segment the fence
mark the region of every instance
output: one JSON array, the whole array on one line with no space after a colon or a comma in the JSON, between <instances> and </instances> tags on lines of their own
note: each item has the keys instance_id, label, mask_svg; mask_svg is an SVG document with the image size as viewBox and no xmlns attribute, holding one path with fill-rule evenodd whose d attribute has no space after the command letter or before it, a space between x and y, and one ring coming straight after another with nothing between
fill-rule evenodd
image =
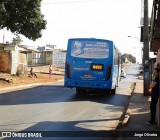
<instances>
[{"instance_id":1,"label":"fence","mask_svg":"<svg viewBox=\"0 0 160 140\"><path fill-rule=\"evenodd\" d=\"M64 68L65 64L66 54L66 52L54 52L53 55L52 61L52 65L55 67L59 67Z\"/></svg>"}]
</instances>

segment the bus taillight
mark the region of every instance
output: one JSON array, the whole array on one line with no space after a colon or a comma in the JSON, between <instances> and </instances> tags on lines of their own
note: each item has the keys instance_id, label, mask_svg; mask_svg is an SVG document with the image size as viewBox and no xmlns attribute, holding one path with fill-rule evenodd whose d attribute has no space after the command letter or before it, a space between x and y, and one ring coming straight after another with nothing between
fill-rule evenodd
<instances>
[{"instance_id":1,"label":"bus taillight","mask_svg":"<svg viewBox=\"0 0 160 140\"><path fill-rule=\"evenodd\" d=\"M71 78L70 69L70 64L66 62L66 72L67 78Z\"/></svg>"},{"instance_id":2,"label":"bus taillight","mask_svg":"<svg viewBox=\"0 0 160 140\"><path fill-rule=\"evenodd\" d=\"M107 69L106 78L106 80L109 80L111 76L112 66L113 65L109 65Z\"/></svg>"}]
</instances>

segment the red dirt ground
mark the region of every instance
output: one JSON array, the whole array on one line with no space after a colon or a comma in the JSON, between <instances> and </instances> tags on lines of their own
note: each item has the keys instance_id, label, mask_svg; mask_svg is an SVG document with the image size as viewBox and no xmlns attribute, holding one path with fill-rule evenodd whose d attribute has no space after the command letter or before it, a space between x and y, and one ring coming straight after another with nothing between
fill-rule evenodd
<instances>
[{"instance_id":1,"label":"red dirt ground","mask_svg":"<svg viewBox=\"0 0 160 140\"><path fill-rule=\"evenodd\" d=\"M5 82L7 81L0 80L0 89L6 87L15 86L28 84L39 83L49 83L54 82L58 80L64 79L64 74L63 76L64 71L64 69L63 72L59 72L62 71L61 69L54 69L53 74L51 77L52 78L49 78L49 74L47 73L48 69L48 66L45 67L39 67L34 68L37 75L37 78L32 78L28 76L29 75L29 72L27 73L28 75L24 76L23 75L21 76L12 76L9 74L4 73L0 73L0 78L5 78L12 79L12 82L11 83ZM40 70L41 71L36 71L36 69ZM29 70L31 68L28 68L28 72Z\"/></svg>"},{"instance_id":2,"label":"red dirt ground","mask_svg":"<svg viewBox=\"0 0 160 140\"><path fill-rule=\"evenodd\" d=\"M51 82L50 83L64 78L64 76L62 75L52 75L50 79L48 74L36 73L37 74L37 78L31 78L28 76L12 76L9 74L4 74L0 73L0 78L5 78L12 79L12 82L10 83L6 82L2 80L0 80L0 89L6 87L15 86L28 84L39 83L47 83Z\"/></svg>"}]
</instances>

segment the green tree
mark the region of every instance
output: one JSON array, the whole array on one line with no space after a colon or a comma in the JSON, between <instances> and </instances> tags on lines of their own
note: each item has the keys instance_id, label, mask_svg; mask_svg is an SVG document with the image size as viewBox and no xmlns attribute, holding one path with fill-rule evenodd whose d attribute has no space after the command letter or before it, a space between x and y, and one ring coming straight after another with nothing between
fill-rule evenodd
<instances>
[{"instance_id":1,"label":"green tree","mask_svg":"<svg viewBox=\"0 0 160 140\"><path fill-rule=\"evenodd\" d=\"M126 57L128 60L129 61L133 63L136 63L136 58L130 54L125 53L125 54L122 55L122 62L125 62Z\"/></svg>"},{"instance_id":2,"label":"green tree","mask_svg":"<svg viewBox=\"0 0 160 140\"><path fill-rule=\"evenodd\" d=\"M136 58L130 54L128 54L128 60L133 63L136 63Z\"/></svg>"},{"instance_id":3,"label":"green tree","mask_svg":"<svg viewBox=\"0 0 160 140\"><path fill-rule=\"evenodd\" d=\"M41 31L45 29L46 27L46 20L44 20L44 15L41 14L41 10L40 9L42 0L1 0L0 3L0 29L1 29L5 27L13 33L17 34L15 35L21 34L30 39L34 41L42 36Z\"/></svg>"},{"instance_id":4,"label":"green tree","mask_svg":"<svg viewBox=\"0 0 160 140\"><path fill-rule=\"evenodd\" d=\"M23 42L22 38L20 36L16 36L18 37L12 39L12 44L14 45L18 45Z\"/></svg>"}]
</instances>

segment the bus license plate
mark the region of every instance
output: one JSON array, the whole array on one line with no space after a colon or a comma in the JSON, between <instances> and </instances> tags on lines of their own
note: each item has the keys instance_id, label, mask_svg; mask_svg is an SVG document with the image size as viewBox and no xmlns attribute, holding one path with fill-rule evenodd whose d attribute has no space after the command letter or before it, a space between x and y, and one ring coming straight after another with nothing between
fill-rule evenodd
<instances>
[{"instance_id":1,"label":"bus license plate","mask_svg":"<svg viewBox=\"0 0 160 140\"><path fill-rule=\"evenodd\" d=\"M84 74L84 77L92 77L92 75L90 74Z\"/></svg>"},{"instance_id":2,"label":"bus license plate","mask_svg":"<svg viewBox=\"0 0 160 140\"><path fill-rule=\"evenodd\" d=\"M92 84L90 83L82 83L82 86L92 86Z\"/></svg>"}]
</instances>

